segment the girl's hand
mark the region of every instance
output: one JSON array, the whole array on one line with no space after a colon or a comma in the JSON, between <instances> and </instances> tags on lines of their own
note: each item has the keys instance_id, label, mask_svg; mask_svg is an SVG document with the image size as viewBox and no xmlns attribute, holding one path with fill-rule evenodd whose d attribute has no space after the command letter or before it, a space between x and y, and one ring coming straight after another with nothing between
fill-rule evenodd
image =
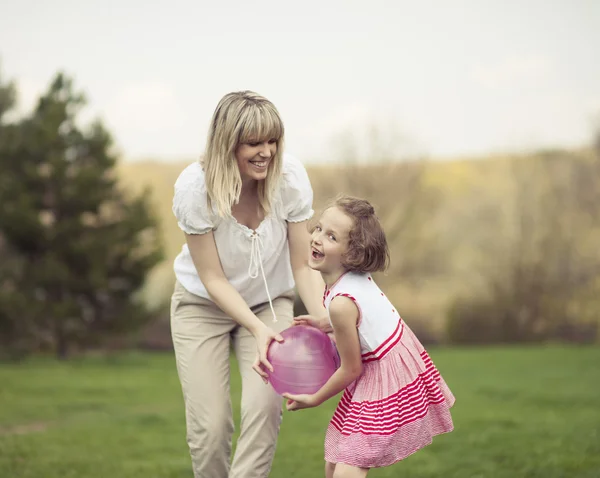
<instances>
[{"instance_id":1,"label":"girl's hand","mask_svg":"<svg viewBox=\"0 0 600 478\"><path fill-rule=\"evenodd\" d=\"M314 327L324 332L330 332L331 328L327 317L320 318L316 318L310 315L301 315L293 318L293 326L302 325L306 325Z\"/></svg>"},{"instance_id":2,"label":"girl's hand","mask_svg":"<svg viewBox=\"0 0 600 478\"><path fill-rule=\"evenodd\" d=\"M295 395L284 393L283 397L287 399L286 402L286 407L288 411L291 411L315 407L319 405L318 401L316 399L314 394L303 394Z\"/></svg>"},{"instance_id":3,"label":"girl's hand","mask_svg":"<svg viewBox=\"0 0 600 478\"><path fill-rule=\"evenodd\" d=\"M283 337L278 333L275 332L270 328L263 324L257 331L253 333L256 340L258 352L257 357L253 365L253 369L260 375L265 383L268 383L268 375L265 370L273 371L273 368L267 358L267 351L272 341L275 340L280 343L284 341Z\"/></svg>"}]
</instances>

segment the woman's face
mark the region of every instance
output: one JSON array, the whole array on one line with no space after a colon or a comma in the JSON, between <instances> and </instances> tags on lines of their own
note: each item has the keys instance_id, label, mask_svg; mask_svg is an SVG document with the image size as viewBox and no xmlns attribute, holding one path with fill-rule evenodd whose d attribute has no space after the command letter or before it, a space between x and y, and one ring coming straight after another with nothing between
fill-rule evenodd
<instances>
[{"instance_id":1,"label":"woman's face","mask_svg":"<svg viewBox=\"0 0 600 478\"><path fill-rule=\"evenodd\" d=\"M257 181L266 179L269 166L271 162L274 158L277 151L277 139L270 139L254 142L249 142L241 143L236 147L235 155L239 168L242 181L253 180Z\"/></svg>"}]
</instances>

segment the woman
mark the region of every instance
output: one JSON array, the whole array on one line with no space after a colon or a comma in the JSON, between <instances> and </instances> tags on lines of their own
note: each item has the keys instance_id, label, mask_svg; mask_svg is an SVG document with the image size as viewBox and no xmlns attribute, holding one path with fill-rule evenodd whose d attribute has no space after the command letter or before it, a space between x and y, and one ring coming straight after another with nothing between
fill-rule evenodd
<instances>
[{"instance_id":1,"label":"woman","mask_svg":"<svg viewBox=\"0 0 600 478\"><path fill-rule=\"evenodd\" d=\"M173 210L187 242L173 264L177 280L171 303L171 326L178 371L186 407L187 438L196 478L232 478L267 477L272 463L282 414L282 399L261 381L266 379L263 367L272 369L265 355L271 340L283 341L278 333L292 324L295 284L308 313L321 317L327 315L322 303L323 282L319 274L308 267L307 259L310 237L305 223L312 215L312 188L303 165L291 156L283 155L284 127L277 110L271 102L253 92L244 91L227 94L219 103L212 118L205 153L201 161L188 166L176 180ZM229 355L232 343L242 377L242 400L241 431L231 469L229 463L233 426L229 388Z\"/></svg>"}]
</instances>

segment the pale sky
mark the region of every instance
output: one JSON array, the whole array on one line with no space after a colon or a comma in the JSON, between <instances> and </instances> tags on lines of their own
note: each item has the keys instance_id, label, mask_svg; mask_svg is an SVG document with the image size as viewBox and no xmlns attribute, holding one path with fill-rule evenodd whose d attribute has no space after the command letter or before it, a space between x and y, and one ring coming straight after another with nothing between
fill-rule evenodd
<instances>
[{"instance_id":1,"label":"pale sky","mask_svg":"<svg viewBox=\"0 0 600 478\"><path fill-rule=\"evenodd\" d=\"M220 98L232 90L251 89L269 98L278 108L286 125L287 150L306 163L338 159L345 154L361 157L386 153L440 158L550 147L580 146L589 142L600 113L600 0L445 0L429 1L333 0L277 1L127 0L0 0L0 59L3 77L16 80L21 94L21 111L26 111L58 70L64 70L88 96L89 106L84 117L100 116L113 134L124 159L192 159L201 153L211 115Z\"/></svg>"}]
</instances>

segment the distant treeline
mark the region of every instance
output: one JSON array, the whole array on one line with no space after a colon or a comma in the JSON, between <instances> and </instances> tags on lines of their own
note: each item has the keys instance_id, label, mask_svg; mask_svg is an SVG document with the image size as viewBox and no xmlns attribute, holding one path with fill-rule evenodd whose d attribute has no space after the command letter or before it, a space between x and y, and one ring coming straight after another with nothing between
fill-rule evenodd
<instances>
[{"instance_id":1,"label":"distant treeline","mask_svg":"<svg viewBox=\"0 0 600 478\"><path fill-rule=\"evenodd\" d=\"M315 209L321 209L335 194L344 193L367 198L374 204L386 230L392 258L390 269L378 275L378 281L423 342L459 344L560 341L597 342L600 319L600 133L588 148L575 151L544 151L533 154L447 162L420 160L403 161L381 155L366 163L347 158L342 164L307 167L314 189ZM8 120L15 101L15 85L0 80L0 324L0 356L23 356L33 352L51 352L63 358L74 352L96 347L123 347L170 348L168 302L173 283L172 261L185 241L171 213L173 184L183 165L168 163L120 163L112 151L110 135L98 121L83 130L76 118L85 101L66 76L58 74L29 116ZM299 301L295 307L299 314L303 308Z\"/></svg>"}]
</instances>

